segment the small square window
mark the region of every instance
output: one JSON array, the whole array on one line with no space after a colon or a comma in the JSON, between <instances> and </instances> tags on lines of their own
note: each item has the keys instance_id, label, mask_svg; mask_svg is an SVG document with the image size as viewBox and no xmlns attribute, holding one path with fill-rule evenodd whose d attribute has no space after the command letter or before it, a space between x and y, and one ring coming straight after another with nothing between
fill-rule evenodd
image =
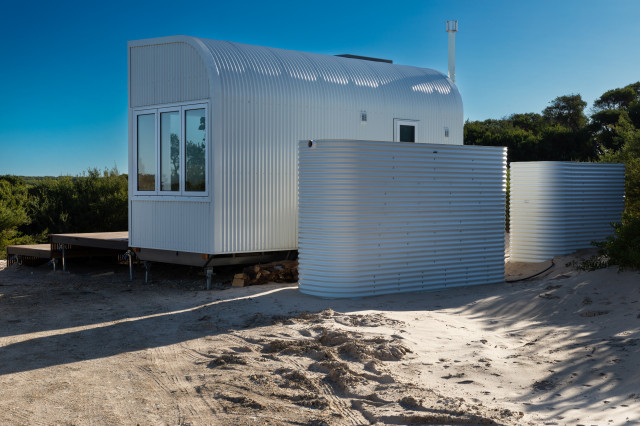
<instances>
[{"instance_id":1,"label":"small square window","mask_svg":"<svg viewBox=\"0 0 640 426\"><path fill-rule=\"evenodd\" d=\"M400 125L400 142L415 142L415 126L411 125Z\"/></svg>"},{"instance_id":2,"label":"small square window","mask_svg":"<svg viewBox=\"0 0 640 426\"><path fill-rule=\"evenodd\" d=\"M394 127L393 140L399 142L408 142L412 143L416 142L417 134L419 130L418 128L419 120L411 119L402 119L394 118Z\"/></svg>"}]
</instances>

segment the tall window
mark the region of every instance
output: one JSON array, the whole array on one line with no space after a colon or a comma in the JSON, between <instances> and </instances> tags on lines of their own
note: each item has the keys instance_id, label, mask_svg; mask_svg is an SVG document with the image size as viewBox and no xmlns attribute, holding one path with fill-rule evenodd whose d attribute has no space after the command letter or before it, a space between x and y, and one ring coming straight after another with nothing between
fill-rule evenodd
<instances>
[{"instance_id":1,"label":"tall window","mask_svg":"<svg viewBox=\"0 0 640 426\"><path fill-rule=\"evenodd\" d=\"M155 159L155 114L145 114L137 116L137 189L140 191L155 191L155 172L156 168Z\"/></svg>"},{"instance_id":2,"label":"tall window","mask_svg":"<svg viewBox=\"0 0 640 426\"><path fill-rule=\"evenodd\" d=\"M136 189L137 195L179 195L200 196L207 195L207 152L206 105L184 105L139 111L135 115L136 131L136 148L137 178Z\"/></svg>"},{"instance_id":3,"label":"tall window","mask_svg":"<svg viewBox=\"0 0 640 426\"><path fill-rule=\"evenodd\" d=\"M160 187L161 191L180 191L180 158L180 116L179 111L173 111L171 112L164 112L160 114L161 118L160 127Z\"/></svg>"},{"instance_id":4,"label":"tall window","mask_svg":"<svg viewBox=\"0 0 640 426\"><path fill-rule=\"evenodd\" d=\"M186 191L205 191L205 151L206 133L205 128L206 124L205 119L205 109L194 109L192 110L187 110L185 118L186 126L186 181Z\"/></svg>"}]
</instances>

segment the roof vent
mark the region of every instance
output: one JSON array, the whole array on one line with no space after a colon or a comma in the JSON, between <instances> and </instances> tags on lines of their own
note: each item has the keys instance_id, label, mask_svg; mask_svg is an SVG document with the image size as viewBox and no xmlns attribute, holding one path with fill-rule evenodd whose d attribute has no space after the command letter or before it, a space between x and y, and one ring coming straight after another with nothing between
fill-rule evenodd
<instances>
[{"instance_id":1,"label":"roof vent","mask_svg":"<svg viewBox=\"0 0 640 426\"><path fill-rule=\"evenodd\" d=\"M392 64L393 62L392 60L386 59L377 58L361 56L349 54L339 54L341 55L336 55L334 56L340 57L370 61L377 62L389 63Z\"/></svg>"}]
</instances>

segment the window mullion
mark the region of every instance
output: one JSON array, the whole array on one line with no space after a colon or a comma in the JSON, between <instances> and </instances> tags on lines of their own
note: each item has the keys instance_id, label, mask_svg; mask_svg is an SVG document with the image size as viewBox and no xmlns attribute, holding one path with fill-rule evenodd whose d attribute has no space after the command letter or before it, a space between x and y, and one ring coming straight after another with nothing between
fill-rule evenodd
<instances>
[{"instance_id":1,"label":"window mullion","mask_svg":"<svg viewBox=\"0 0 640 426\"><path fill-rule=\"evenodd\" d=\"M180 115L181 137L181 142L180 147L181 155L180 159L181 163L180 184L180 194L185 196L186 184L186 134L185 111L184 106L181 106L179 111Z\"/></svg>"},{"instance_id":2,"label":"window mullion","mask_svg":"<svg viewBox=\"0 0 640 426\"><path fill-rule=\"evenodd\" d=\"M161 136L160 131L160 114L158 109L155 110L156 132L156 142L155 146L156 150L156 160L155 191L155 195L159 195L161 192L160 187L161 183L161 179L160 174L161 176L160 145Z\"/></svg>"}]
</instances>

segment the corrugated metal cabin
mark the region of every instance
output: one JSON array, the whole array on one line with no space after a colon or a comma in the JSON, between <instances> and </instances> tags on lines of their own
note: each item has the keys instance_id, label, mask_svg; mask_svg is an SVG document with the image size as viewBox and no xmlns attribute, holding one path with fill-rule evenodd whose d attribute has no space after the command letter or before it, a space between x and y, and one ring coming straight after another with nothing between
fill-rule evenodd
<instances>
[{"instance_id":1,"label":"corrugated metal cabin","mask_svg":"<svg viewBox=\"0 0 640 426\"><path fill-rule=\"evenodd\" d=\"M173 36L128 42L129 162L129 245L137 249L140 259L167 261L167 253L175 253L174 263L202 265L213 256L291 250L297 249L297 187L296 164L298 141L312 139L349 139L463 145L463 113L461 97L454 83L442 73L433 70L364 59L324 55L183 36Z\"/></svg>"}]
</instances>

